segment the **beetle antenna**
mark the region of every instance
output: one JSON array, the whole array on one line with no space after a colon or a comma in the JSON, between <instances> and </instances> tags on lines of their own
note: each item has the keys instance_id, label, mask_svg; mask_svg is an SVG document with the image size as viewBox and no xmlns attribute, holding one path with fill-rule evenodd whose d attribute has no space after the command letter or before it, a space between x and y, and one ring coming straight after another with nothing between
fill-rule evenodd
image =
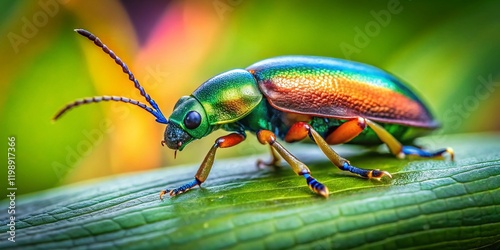
<instances>
[{"instance_id":1,"label":"beetle antenna","mask_svg":"<svg viewBox=\"0 0 500 250\"><path fill-rule=\"evenodd\" d=\"M119 101L133 104L142 108L149 112L155 116L157 122L166 124L168 121L162 113L155 101L149 96L143 88L125 63L97 37L88 31L83 29L75 29L76 32L92 41L114 60L122 69L124 73L128 75L130 81L132 81L141 94L152 107L151 108L140 102L135 100L123 97L111 96L99 96L76 101L68 105L60 111L54 118L54 120L70 109L77 106L89 103L94 103L102 101Z\"/></svg>"},{"instance_id":2,"label":"beetle antenna","mask_svg":"<svg viewBox=\"0 0 500 250\"><path fill-rule=\"evenodd\" d=\"M92 97L76 100L73 102L68 104L62 109L54 116L53 121L57 120L59 118L65 113L71 109L78 106L91 103L97 103L103 101L112 101L128 103L135 105L143 109L156 116L155 111L142 102L132 99L124 97L118 96L96 96Z\"/></svg>"}]
</instances>

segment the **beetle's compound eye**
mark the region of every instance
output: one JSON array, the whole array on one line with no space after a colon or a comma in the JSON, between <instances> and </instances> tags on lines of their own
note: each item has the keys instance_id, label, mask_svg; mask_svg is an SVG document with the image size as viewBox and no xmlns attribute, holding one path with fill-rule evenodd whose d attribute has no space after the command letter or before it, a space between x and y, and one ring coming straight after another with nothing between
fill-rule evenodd
<instances>
[{"instance_id":1,"label":"beetle's compound eye","mask_svg":"<svg viewBox=\"0 0 500 250\"><path fill-rule=\"evenodd\" d=\"M194 129L198 127L200 125L201 121L201 116L198 112L194 111L189 111L184 119L184 125L189 129Z\"/></svg>"}]
</instances>

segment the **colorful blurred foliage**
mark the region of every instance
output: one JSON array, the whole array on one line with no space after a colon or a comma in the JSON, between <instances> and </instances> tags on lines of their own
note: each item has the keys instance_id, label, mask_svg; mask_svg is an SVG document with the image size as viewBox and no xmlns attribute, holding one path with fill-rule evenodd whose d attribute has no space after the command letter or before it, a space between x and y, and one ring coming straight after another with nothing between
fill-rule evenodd
<instances>
[{"instance_id":1,"label":"colorful blurred foliage","mask_svg":"<svg viewBox=\"0 0 500 250\"><path fill-rule=\"evenodd\" d=\"M19 193L26 193L68 183L119 173L144 170L188 162L200 162L216 137L224 133L218 132L189 146L174 159L172 151L160 145L163 135L164 126L156 123L150 114L130 105L110 103L81 107L65 115L55 123L50 120L63 105L78 98L96 95L120 95L143 100L127 77L111 59L86 39L73 32L73 28L85 28L97 35L125 61L148 92L157 102L167 116L181 95L188 95L208 78L233 68L243 68L254 62L274 56L295 54L347 58L381 67L407 81L426 101L443 125L438 134L499 130L500 76L500 1L402 1L395 0L351 2L347 1L277 1L221 0L199 1L111 1L41 0L37 1L1 1L0 6L0 33L1 82L0 86L1 152L5 156L7 151L7 137L16 136L16 184ZM218 158L264 152L268 148L258 146L253 136L237 148L219 151ZM7 181L6 158L2 157L0 183Z\"/></svg>"}]
</instances>

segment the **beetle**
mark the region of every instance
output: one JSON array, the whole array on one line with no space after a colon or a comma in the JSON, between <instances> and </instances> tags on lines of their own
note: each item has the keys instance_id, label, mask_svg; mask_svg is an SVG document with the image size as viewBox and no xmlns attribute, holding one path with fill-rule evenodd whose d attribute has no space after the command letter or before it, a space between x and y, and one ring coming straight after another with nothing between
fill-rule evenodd
<instances>
[{"instance_id":1,"label":"beetle","mask_svg":"<svg viewBox=\"0 0 500 250\"><path fill-rule=\"evenodd\" d=\"M291 167L296 174L305 178L307 184L313 192L325 197L329 195L329 189L313 177L310 170L281 144L278 139L288 142L300 141L309 137L322 151L337 168L365 178L379 180L384 176L392 178L389 172L376 169L365 169L356 167L335 152L330 146L345 143L369 145L386 144L390 152L398 158L404 158L409 155L421 157L438 157L448 153L453 161L454 153L450 147L433 151L404 145L399 141L410 142L417 137L428 133L439 126L429 110L419 97L398 78L378 68L364 64L340 59L310 56L284 56L267 59L256 63L245 69L234 69L215 76L205 82L190 95L181 97L175 105L172 113L168 119L163 114L156 103L146 92L124 62L97 37L86 30L76 28L76 32L92 41L113 59L123 70L151 107L139 101L119 96L97 96L81 99L68 104L55 115L54 120L76 106L104 101L124 102L140 107L153 115L158 123L167 124L161 144L171 149L181 151L192 141L203 138L215 130L222 129L230 133L218 138L208 152L192 181L177 188L163 190L160 194L160 200L166 193L173 197L202 184L208 177L218 148L226 148L234 146L246 139L246 132L254 133L261 144L270 145L272 159L268 162L259 161L258 164L271 166L279 164L281 156Z\"/></svg>"}]
</instances>

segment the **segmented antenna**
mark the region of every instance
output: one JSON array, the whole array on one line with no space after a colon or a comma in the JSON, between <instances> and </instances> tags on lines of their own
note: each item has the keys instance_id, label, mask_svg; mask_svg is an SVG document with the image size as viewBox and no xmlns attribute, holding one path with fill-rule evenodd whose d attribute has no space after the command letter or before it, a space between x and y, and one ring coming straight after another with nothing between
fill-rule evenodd
<instances>
[{"instance_id":1,"label":"segmented antenna","mask_svg":"<svg viewBox=\"0 0 500 250\"><path fill-rule=\"evenodd\" d=\"M125 97L111 96L99 96L81 99L67 105L57 113L53 120L57 119L63 114L69 110L77 106L90 103L95 103L103 101L115 101L129 103L140 107L147 111L155 116L157 122L166 124L168 121L164 116L155 101L149 96L130 70L129 70L127 65L111 50L104 44L102 43L100 39L88 31L83 29L75 29L76 32L92 41L114 60L122 69L124 73L128 75L130 81L132 81L141 94L152 107L153 108L148 107L147 105L136 100L130 99Z\"/></svg>"},{"instance_id":2,"label":"segmented antenna","mask_svg":"<svg viewBox=\"0 0 500 250\"><path fill-rule=\"evenodd\" d=\"M80 99L68 104L56 114L53 120L57 120L61 115L73 108L82 105L91 103L95 103L103 101L114 101L128 103L135 105L151 113L152 113L156 112L151 108L147 106L147 105L139 101L132 99L124 97L118 96L96 96L92 97Z\"/></svg>"}]
</instances>

